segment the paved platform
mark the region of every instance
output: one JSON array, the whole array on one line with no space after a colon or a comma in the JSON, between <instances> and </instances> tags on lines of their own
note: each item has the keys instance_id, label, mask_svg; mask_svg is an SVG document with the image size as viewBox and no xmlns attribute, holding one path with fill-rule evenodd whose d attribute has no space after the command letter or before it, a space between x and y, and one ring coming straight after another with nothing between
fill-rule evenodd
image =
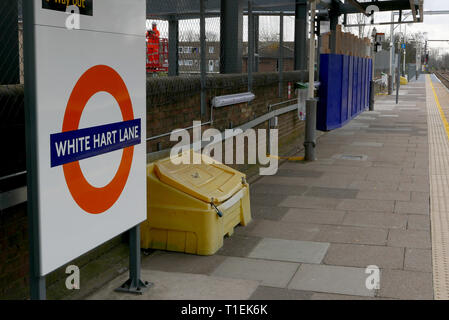
<instances>
[{"instance_id":1,"label":"paved platform","mask_svg":"<svg viewBox=\"0 0 449 320\"><path fill-rule=\"evenodd\" d=\"M449 182L446 178L449 167L449 134L442 116L449 108L449 93L435 80L422 76L419 80L401 88L400 103L396 106L394 96L379 97L376 102L376 111L363 113L343 128L324 134L318 142L317 151L318 160L312 163L296 162L283 163L276 176L263 177L251 185L251 203L254 220L248 227L238 227L232 237L225 239L224 247L215 255L206 257L159 251L142 258L143 278L155 283L155 287L142 296L136 296L116 293L111 290L127 279L125 274L89 297L91 299L385 299L424 299L447 298L449 208L446 204L445 192ZM375 289L366 288L367 266L377 266L380 271L380 287ZM432 86L434 86L442 107L438 108ZM429 151L431 162L429 179Z\"/></svg>"}]
</instances>

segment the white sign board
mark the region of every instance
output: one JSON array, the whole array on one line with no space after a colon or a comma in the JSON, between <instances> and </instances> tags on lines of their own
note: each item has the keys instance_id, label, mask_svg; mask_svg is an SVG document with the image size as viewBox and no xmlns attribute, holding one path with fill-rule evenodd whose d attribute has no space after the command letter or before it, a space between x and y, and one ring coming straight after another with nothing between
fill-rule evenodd
<instances>
[{"instance_id":1,"label":"white sign board","mask_svg":"<svg viewBox=\"0 0 449 320\"><path fill-rule=\"evenodd\" d=\"M35 132L37 147L37 168L40 265L39 273L43 276L110 239L137 225L146 219L146 102L145 35L146 5L144 0L32 0L34 4L35 71L36 93L35 105L37 118ZM74 16L65 12L65 3L78 5L80 15Z\"/></svg>"}]
</instances>

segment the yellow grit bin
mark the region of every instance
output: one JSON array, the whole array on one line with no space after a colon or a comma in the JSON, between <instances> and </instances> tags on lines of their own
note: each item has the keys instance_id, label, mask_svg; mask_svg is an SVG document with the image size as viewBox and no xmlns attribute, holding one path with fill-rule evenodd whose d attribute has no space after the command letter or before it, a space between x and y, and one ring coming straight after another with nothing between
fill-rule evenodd
<instances>
[{"instance_id":1,"label":"yellow grit bin","mask_svg":"<svg viewBox=\"0 0 449 320\"><path fill-rule=\"evenodd\" d=\"M223 246L223 237L227 235L231 236L236 226L240 224L245 227L251 220L249 192L249 186L245 179L245 174L219 163L204 155L195 154L203 159L202 164L174 164L169 157L147 165L147 220L141 224L141 248L147 248L173 251L204 255L212 255Z\"/></svg>"}]
</instances>

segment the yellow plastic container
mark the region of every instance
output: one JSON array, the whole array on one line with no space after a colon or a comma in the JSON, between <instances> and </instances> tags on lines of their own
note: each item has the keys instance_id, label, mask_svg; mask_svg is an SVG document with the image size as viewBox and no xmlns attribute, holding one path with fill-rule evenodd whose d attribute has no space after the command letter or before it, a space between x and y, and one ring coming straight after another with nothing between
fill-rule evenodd
<instances>
[{"instance_id":1,"label":"yellow plastic container","mask_svg":"<svg viewBox=\"0 0 449 320\"><path fill-rule=\"evenodd\" d=\"M408 82L407 78L401 76L400 79L400 85L407 85L408 83Z\"/></svg>"},{"instance_id":2,"label":"yellow plastic container","mask_svg":"<svg viewBox=\"0 0 449 320\"><path fill-rule=\"evenodd\" d=\"M245 180L245 175L223 164L183 164L175 165L167 158L148 165L147 170L147 220L141 224L141 247L189 253L201 255L212 255L223 246L223 236L232 235L235 227L239 224L246 226L251 220L249 192L249 186Z\"/></svg>"}]
</instances>

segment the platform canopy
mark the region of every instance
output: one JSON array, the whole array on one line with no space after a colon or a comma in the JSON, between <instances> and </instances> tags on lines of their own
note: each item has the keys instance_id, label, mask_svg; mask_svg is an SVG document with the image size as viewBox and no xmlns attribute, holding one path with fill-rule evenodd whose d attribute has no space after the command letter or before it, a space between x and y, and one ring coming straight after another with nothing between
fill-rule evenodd
<instances>
[{"instance_id":1,"label":"platform canopy","mask_svg":"<svg viewBox=\"0 0 449 320\"><path fill-rule=\"evenodd\" d=\"M413 13L414 22L422 22L423 14L423 4L424 0L320 0L317 6L317 10L331 10L334 15L361 13L367 13L367 8L371 5L376 5L380 11L402 11L411 10ZM199 16L199 0L168 1L152 0L147 0L147 17L152 18L156 17L163 18L182 16ZM253 10L260 14L271 14L282 11L285 14L294 13L296 4L304 4L307 0L253 0ZM206 15L213 16L219 15L220 11L220 0L208 0L206 3ZM242 2L244 10L246 10L248 1L244 0L233 0Z\"/></svg>"}]
</instances>

